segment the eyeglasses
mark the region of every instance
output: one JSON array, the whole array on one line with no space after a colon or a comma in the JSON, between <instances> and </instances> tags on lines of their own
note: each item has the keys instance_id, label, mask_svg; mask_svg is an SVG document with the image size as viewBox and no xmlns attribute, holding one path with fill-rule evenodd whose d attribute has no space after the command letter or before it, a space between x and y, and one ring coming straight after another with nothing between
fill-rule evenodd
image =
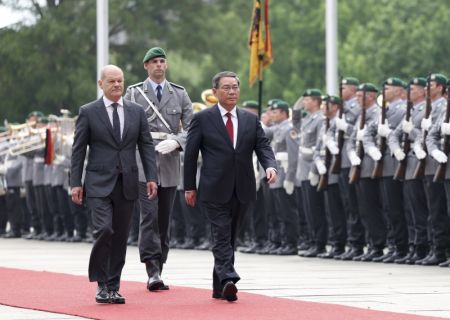
<instances>
[{"instance_id":1,"label":"eyeglasses","mask_svg":"<svg viewBox=\"0 0 450 320\"><path fill-rule=\"evenodd\" d=\"M232 86L224 86L220 88L218 88L226 92L230 92L231 90L235 91L239 91L240 89L240 87L236 85Z\"/></svg>"}]
</instances>

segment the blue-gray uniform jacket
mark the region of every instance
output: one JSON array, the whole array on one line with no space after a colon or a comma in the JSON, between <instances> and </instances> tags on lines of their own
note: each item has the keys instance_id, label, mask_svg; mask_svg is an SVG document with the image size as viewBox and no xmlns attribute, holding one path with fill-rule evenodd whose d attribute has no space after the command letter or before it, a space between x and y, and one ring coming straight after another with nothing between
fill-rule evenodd
<instances>
[{"instance_id":1,"label":"blue-gray uniform jacket","mask_svg":"<svg viewBox=\"0 0 450 320\"><path fill-rule=\"evenodd\" d=\"M414 153L413 149L414 145L421 133L421 122L425 114L425 100L412 107L410 121L413 125L413 129L408 135L408 139L410 142L410 150L407 155L407 160L405 176L405 180L410 180L414 179L414 173L416 168L418 164L418 160ZM403 139L404 135L402 122L400 123L394 131L390 135L388 141L389 147L392 152L399 148L403 149Z\"/></svg>"},{"instance_id":2,"label":"blue-gray uniform jacket","mask_svg":"<svg viewBox=\"0 0 450 320\"><path fill-rule=\"evenodd\" d=\"M404 100L399 99L392 102L387 106L386 115L386 119L391 130L395 130L395 129L401 122L404 118L406 110L406 105ZM367 129L365 133L365 140L364 144L368 148L372 146L379 148L379 144L378 142L380 138L377 134L378 129L378 125L381 123L381 119L377 117L376 122L372 122L368 124ZM398 163L398 162L393 156L388 144L385 151L383 158L383 177L389 177L393 176Z\"/></svg>"},{"instance_id":3,"label":"blue-gray uniform jacket","mask_svg":"<svg viewBox=\"0 0 450 320\"><path fill-rule=\"evenodd\" d=\"M291 131L287 140L288 156L292 158L292 162L290 158L289 159L289 163L292 163L292 167L296 169L292 172L293 176L288 176L287 175L286 180L294 182L294 186L297 187L301 187L301 180L299 179L299 175L297 175L297 170L299 170L298 165L299 154L300 136L298 132L300 130L294 127Z\"/></svg>"},{"instance_id":4,"label":"blue-gray uniform jacket","mask_svg":"<svg viewBox=\"0 0 450 320\"><path fill-rule=\"evenodd\" d=\"M295 167L293 168L291 163L289 163L289 157L287 144L287 140L290 135L292 128L291 122L287 119L276 125L266 128L265 129L266 136L271 140L271 144L279 170L277 180L275 183L269 185L269 189L274 189L283 188L283 183L287 175L291 178L296 169ZM287 161L281 161L280 158L287 158ZM290 161L292 162L292 156Z\"/></svg>"},{"instance_id":5,"label":"blue-gray uniform jacket","mask_svg":"<svg viewBox=\"0 0 450 320\"><path fill-rule=\"evenodd\" d=\"M40 186L44 185L44 157L45 151L46 150L42 149L35 153L33 160L33 173L32 180L33 186Z\"/></svg>"},{"instance_id":6,"label":"blue-gray uniform jacket","mask_svg":"<svg viewBox=\"0 0 450 320\"><path fill-rule=\"evenodd\" d=\"M313 155L316 144L322 124L325 118L321 112L322 111L317 111L308 115L303 119L300 134L299 158L298 158L296 178L301 181L305 181L308 180L308 176L313 162ZM306 148L308 152L300 152L301 148Z\"/></svg>"},{"instance_id":7,"label":"blue-gray uniform jacket","mask_svg":"<svg viewBox=\"0 0 450 320\"><path fill-rule=\"evenodd\" d=\"M344 135L344 143L341 152L341 168L347 168L352 167L346 151L349 139L354 130L355 123L358 117L361 112L361 110L357 102L357 98L354 97L344 102L344 112L343 116L348 125L348 127ZM330 136L334 135L334 139L337 141L338 131L335 124L335 121L333 121L330 127Z\"/></svg>"},{"instance_id":8,"label":"blue-gray uniform jacket","mask_svg":"<svg viewBox=\"0 0 450 320\"><path fill-rule=\"evenodd\" d=\"M375 144L375 137L371 137L371 143L367 145L368 139L364 138L362 144L364 152L365 153L361 163L361 178L371 178L373 169L375 164L373 160L367 153L368 147ZM380 109L378 105L374 104L366 110L366 117L365 126L366 130L369 126L373 126L373 122L378 123L380 113ZM361 143L361 141L357 141L356 137L359 130L360 123L361 119L361 114L356 121L356 128L350 137L349 142L347 146L347 155L352 151L357 151L357 144Z\"/></svg>"},{"instance_id":9,"label":"blue-gray uniform jacket","mask_svg":"<svg viewBox=\"0 0 450 320\"><path fill-rule=\"evenodd\" d=\"M429 131L433 130L433 126L436 126L434 134L440 134L440 126L441 122L438 121L441 116L441 114L445 114L445 108L447 104L444 97L441 97L432 102L431 107L431 113L430 115L432 124L433 124ZM440 142L438 140L435 148L434 143L431 144L431 150L428 146L428 137L430 134L429 132L427 135L427 143L426 141L428 156L427 154L425 170L425 175L434 175L438 167L438 163L435 159L431 157L431 151L438 147L440 150ZM422 130L420 135L417 139L422 142L423 140L424 131Z\"/></svg>"},{"instance_id":10,"label":"blue-gray uniform jacket","mask_svg":"<svg viewBox=\"0 0 450 320\"><path fill-rule=\"evenodd\" d=\"M24 155L24 156L22 159L23 163L22 170L22 178L24 183L27 181L32 181L33 179L33 174L34 154L33 156L29 155Z\"/></svg>"},{"instance_id":11,"label":"blue-gray uniform jacket","mask_svg":"<svg viewBox=\"0 0 450 320\"><path fill-rule=\"evenodd\" d=\"M69 177L68 173L70 169L70 160L63 156L57 155L52 166L52 186L62 186L64 187L68 185L68 177Z\"/></svg>"},{"instance_id":12,"label":"blue-gray uniform jacket","mask_svg":"<svg viewBox=\"0 0 450 320\"><path fill-rule=\"evenodd\" d=\"M148 78L143 82L138 83L128 87L124 98L140 104L143 107L147 114L150 131L156 146L160 141L167 139L175 139L179 144L181 149L184 149L186 141L187 133L193 115L192 104L190 99L185 89L178 85L165 80L161 101L159 102ZM174 187L178 185L180 180L180 161L179 150L175 150L167 154L161 154L156 151L156 159L159 185L163 187ZM139 87L158 110L169 126L171 130L168 129L149 105L147 101L138 90ZM145 180L139 155L137 152L137 161L139 169L139 180L143 182Z\"/></svg>"},{"instance_id":13,"label":"blue-gray uniform jacket","mask_svg":"<svg viewBox=\"0 0 450 320\"><path fill-rule=\"evenodd\" d=\"M444 121L446 111L447 103L446 99L442 97L436 100L434 104L436 103L436 108L439 109L439 113L436 121L435 121L430 129L426 139L426 144L429 155L430 154L437 149L442 151L442 143L443 135L441 135L441 126ZM445 179L450 179L450 166L448 163L446 167ZM434 174L434 172L430 174ZM449 154L446 155L449 156ZM428 158L427 161L428 163Z\"/></svg>"},{"instance_id":14,"label":"blue-gray uniform jacket","mask_svg":"<svg viewBox=\"0 0 450 320\"><path fill-rule=\"evenodd\" d=\"M335 122L335 118L330 119L330 120L330 128L326 131L326 121L324 121L317 140L316 146L313 157L314 162L317 160L322 160L325 166L326 145L324 144L323 137L325 133L329 140L332 135L330 130L333 125L336 129ZM333 174L329 172L332 163L333 157L331 154L331 159L330 166L327 170L328 178L328 183L329 185L338 183L339 178L339 174ZM317 168L315 164L313 164L313 168L312 170L315 174L319 175Z\"/></svg>"},{"instance_id":15,"label":"blue-gray uniform jacket","mask_svg":"<svg viewBox=\"0 0 450 320\"><path fill-rule=\"evenodd\" d=\"M44 167L44 185L49 186L53 185L52 184L53 176L52 177L53 171L53 165L51 164L45 164Z\"/></svg>"},{"instance_id":16,"label":"blue-gray uniform jacket","mask_svg":"<svg viewBox=\"0 0 450 320\"><path fill-rule=\"evenodd\" d=\"M8 188L18 187L22 187L23 185L22 172L23 160L21 156L13 156L9 154L8 154L5 159L6 171L5 176L6 184Z\"/></svg>"}]
</instances>

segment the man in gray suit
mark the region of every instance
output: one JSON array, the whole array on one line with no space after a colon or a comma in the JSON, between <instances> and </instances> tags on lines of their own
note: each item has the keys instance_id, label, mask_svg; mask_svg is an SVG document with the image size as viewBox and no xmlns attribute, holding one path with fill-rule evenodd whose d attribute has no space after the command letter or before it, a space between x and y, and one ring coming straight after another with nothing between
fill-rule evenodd
<instances>
[{"instance_id":1,"label":"man in gray suit","mask_svg":"<svg viewBox=\"0 0 450 320\"><path fill-rule=\"evenodd\" d=\"M177 84L167 81L166 72L168 65L165 51L161 48L155 47L148 50L143 59L144 68L147 72L148 76L145 81L130 86L127 90L125 98L137 103L143 107L146 113L152 137L155 141L155 148L158 152L156 159L158 178L158 197L153 201L147 201L143 176L139 174L140 188L141 220L140 225L139 248L141 262L145 263L148 276L147 289L151 291L168 289L161 279L162 268L167 259L169 248L170 232L170 216L174 203L177 186L180 180L180 158L179 151L185 148L186 135L193 113L191 101L185 89Z\"/></svg>"},{"instance_id":2,"label":"man in gray suit","mask_svg":"<svg viewBox=\"0 0 450 320\"><path fill-rule=\"evenodd\" d=\"M72 202L81 205L84 191L92 216L94 243L89 262L89 280L98 282L96 301L100 303L125 303L125 299L118 293L121 273L125 260L127 241L133 209L138 196L138 169L136 161L136 146L139 150L146 179L147 194L149 199L154 199L157 193L155 156L153 142L149 132L147 120L143 109L138 105L122 98L124 79L122 70L116 66L108 65L103 67L98 85L102 88L104 96L98 100L88 103L80 108L75 131L75 136L72 151L71 174ZM82 181L83 166L88 145L89 151L83 190Z\"/></svg>"}]
</instances>

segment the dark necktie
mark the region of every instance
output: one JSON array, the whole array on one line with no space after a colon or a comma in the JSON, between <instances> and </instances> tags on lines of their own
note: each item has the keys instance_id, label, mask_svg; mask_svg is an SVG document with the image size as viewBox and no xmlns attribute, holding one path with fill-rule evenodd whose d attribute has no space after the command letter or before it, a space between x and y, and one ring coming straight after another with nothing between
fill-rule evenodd
<instances>
[{"instance_id":1,"label":"dark necktie","mask_svg":"<svg viewBox=\"0 0 450 320\"><path fill-rule=\"evenodd\" d=\"M231 119L231 113L227 112L229 113L226 113L227 118L228 118L226 122L226 126L227 132L231 141L232 145L234 145L234 136L233 127L233 123Z\"/></svg>"},{"instance_id":2,"label":"dark necktie","mask_svg":"<svg viewBox=\"0 0 450 320\"><path fill-rule=\"evenodd\" d=\"M161 91L162 89L162 88L159 84L156 88L157 90L157 98L160 103L162 95Z\"/></svg>"},{"instance_id":3,"label":"dark necktie","mask_svg":"<svg viewBox=\"0 0 450 320\"><path fill-rule=\"evenodd\" d=\"M113 108L113 129L114 135L117 140L117 141L121 141L120 124L120 122L117 109L118 105L118 103L112 103L111 105Z\"/></svg>"}]
</instances>

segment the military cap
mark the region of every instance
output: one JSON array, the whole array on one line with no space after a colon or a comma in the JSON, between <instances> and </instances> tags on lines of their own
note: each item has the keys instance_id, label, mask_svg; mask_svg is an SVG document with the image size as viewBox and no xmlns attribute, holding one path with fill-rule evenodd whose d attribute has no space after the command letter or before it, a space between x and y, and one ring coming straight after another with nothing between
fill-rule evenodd
<instances>
[{"instance_id":1,"label":"military cap","mask_svg":"<svg viewBox=\"0 0 450 320\"><path fill-rule=\"evenodd\" d=\"M321 97L322 95L321 91L319 89L313 88L311 89L307 89L304 93L303 95L304 97L309 96Z\"/></svg>"},{"instance_id":2,"label":"military cap","mask_svg":"<svg viewBox=\"0 0 450 320\"><path fill-rule=\"evenodd\" d=\"M40 117L38 118L38 122L41 123L45 124L49 123L50 120L49 117L45 116Z\"/></svg>"},{"instance_id":3,"label":"military cap","mask_svg":"<svg viewBox=\"0 0 450 320\"><path fill-rule=\"evenodd\" d=\"M323 95L322 100L329 101L329 103L337 104L341 104L342 102L341 98L337 96L331 95L326 95L328 96L324 96Z\"/></svg>"},{"instance_id":4,"label":"military cap","mask_svg":"<svg viewBox=\"0 0 450 320\"><path fill-rule=\"evenodd\" d=\"M257 101L253 100L247 100L242 103L242 107L244 108L255 109L259 109L259 105Z\"/></svg>"},{"instance_id":5,"label":"military cap","mask_svg":"<svg viewBox=\"0 0 450 320\"><path fill-rule=\"evenodd\" d=\"M42 112L38 111L33 111L29 113L27 117L27 119L28 119L34 116L38 118L43 117L44 117L44 114Z\"/></svg>"},{"instance_id":6,"label":"military cap","mask_svg":"<svg viewBox=\"0 0 450 320\"><path fill-rule=\"evenodd\" d=\"M267 105L268 108L271 108L276 101L281 100L277 98L272 99L268 100Z\"/></svg>"},{"instance_id":7,"label":"military cap","mask_svg":"<svg viewBox=\"0 0 450 320\"><path fill-rule=\"evenodd\" d=\"M409 83L411 85L416 85L420 86L425 87L427 86L427 82L426 78L420 77L416 77L412 79L411 79Z\"/></svg>"},{"instance_id":8,"label":"military cap","mask_svg":"<svg viewBox=\"0 0 450 320\"><path fill-rule=\"evenodd\" d=\"M345 77L347 78L343 78L341 82L342 84L358 86L360 83L358 79L353 77Z\"/></svg>"},{"instance_id":9,"label":"military cap","mask_svg":"<svg viewBox=\"0 0 450 320\"><path fill-rule=\"evenodd\" d=\"M3 126L0 126L0 132L6 132L7 130L7 128Z\"/></svg>"},{"instance_id":10,"label":"military cap","mask_svg":"<svg viewBox=\"0 0 450 320\"><path fill-rule=\"evenodd\" d=\"M407 85L404 81L396 77L390 77L384 81L383 85L387 85L399 87L405 88Z\"/></svg>"},{"instance_id":11,"label":"military cap","mask_svg":"<svg viewBox=\"0 0 450 320\"><path fill-rule=\"evenodd\" d=\"M158 47L154 47L150 49L149 49L145 55L143 59L143 63L147 62L149 60L158 57L166 57L166 53L165 52L162 48Z\"/></svg>"},{"instance_id":12,"label":"military cap","mask_svg":"<svg viewBox=\"0 0 450 320\"><path fill-rule=\"evenodd\" d=\"M289 111L289 107L288 103L282 100L278 100L274 102L272 106L272 109L276 110L277 109L285 111Z\"/></svg>"},{"instance_id":13,"label":"military cap","mask_svg":"<svg viewBox=\"0 0 450 320\"><path fill-rule=\"evenodd\" d=\"M442 74L435 73L430 75L430 81L435 81L439 84L443 86L446 86L448 80L446 76Z\"/></svg>"},{"instance_id":14,"label":"military cap","mask_svg":"<svg viewBox=\"0 0 450 320\"><path fill-rule=\"evenodd\" d=\"M373 92L378 93L379 91L379 90L374 84L370 83L363 83L358 86L358 91Z\"/></svg>"}]
</instances>

